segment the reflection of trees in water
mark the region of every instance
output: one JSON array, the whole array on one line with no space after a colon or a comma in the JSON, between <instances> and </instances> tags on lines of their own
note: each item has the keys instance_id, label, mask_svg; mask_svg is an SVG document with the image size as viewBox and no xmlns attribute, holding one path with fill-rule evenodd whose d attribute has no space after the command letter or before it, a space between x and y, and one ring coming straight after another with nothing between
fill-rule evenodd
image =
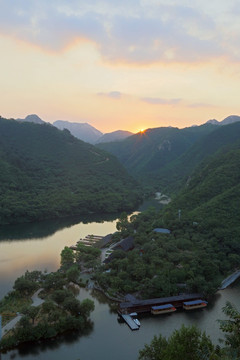
<instances>
[{"instance_id":1,"label":"reflection of trees in water","mask_svg":"<svg viewBox=\"0 0 240 360\"><path fill-rule=\"evenodd\" d=\"M102 223L105 221L113 221L117 219L121 214L96 214L94 215L85 216L70 218L66 218L44 221L39 222L10 225L1 226L0 241L3 240L23 240L44 238L51 235L64 228L67 228L80 223L87 224L93 222Z\"/></svg>"},{"instance_id":2,"label":"reflection of trees in water","mask_svg":"<svg viewBox=\"0 0 240 360\"><path fill-rule=\"evenodd\" d=\"M45 351L51 350L55 350L64 344L67 345L72 344L78 341L82 337L86 337L90 335L94 328L94 324L92 321L88 320L85 327L83 331L69 331L63 334L58 336L55 338L47 339L40 341L36 343L26 343L19 346L18 350L18 354L21 356L25 356L32 355L36 356ZM10 358L14 358L14 354L12 354Z\"/></svg>"},{"instance_id":3,"label":"reflection of trees in water","mask_svg":"<svg viewBox=\"0 0 240 360\"><path fill-rule=\"evenodd\" d=\"M76 296L80 293L80 287L78 285L72 284L68 284L67 287L67 289L71 291L75 297Z\"/></svg>"},{"instance_id":4,"label":"reflection of trees in water","mask_svg":"<svg viewBox=\"0 0 240 360\"><path fill-rule=\"evenodd\" d=\"M110 313L114 313L115 314L117 312L118 308L118 303L110 303L109 306L109 311Z\"/></svg>"},{"instance_id":5,"label":"reflection of trees in water","mask_svg":"<svg viewBox=\"0 0 240 360\"><path fill-rule=\"evenodd\" d=\"M111 302L101 291L95 290L93 290L91 291L91 295L94 299L98 300L99 304L110 304Z\"/></svg>"},{"instance_id":6,"label":"reflection of trees in water","mask_svg":"<svg viewBox=\"0 0 240 360\"><path fill-rule=\"evenodd\" d=\"M109 299L100 291L96 290L92 290L91 292L91 296L96 299L99 303L100 304L108 304L109 308L109 312L115 314L117 311L118 307L118 303L113 301Z\"/></svg>"}]
</instances>

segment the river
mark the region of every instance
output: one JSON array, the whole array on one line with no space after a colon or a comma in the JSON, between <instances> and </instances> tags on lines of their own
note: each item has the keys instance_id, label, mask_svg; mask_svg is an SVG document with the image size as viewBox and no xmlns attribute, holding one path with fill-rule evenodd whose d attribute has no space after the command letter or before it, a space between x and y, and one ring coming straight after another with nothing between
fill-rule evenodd
<instances>
[{"instance_id":1,"label":"river","mask_svg":"<svg viewBox=\"0 0 240 360\"><path fill-rule=\"evenodd\" d=\"M34 360L67 360L121 360L125 358L131 360L136 360L138 356L138 351L156 335L160 333L165 336L169 336L175 329L179 329L182 324L189 325L194 324L209 334L212 340L217 344L219 337L223 337L216 319L223 319L222 308L228 299L240 309L240 285L235 285L234 287L218 292L206 309L198 310L191 312L178 311L170 315L164 315L159 317L147 316L140 318L141 324L140 330L132 332L125 323L120 323L116 314L112 309L108 301L102 294L90 290L80 289L79 300L89 297L94 300L95 309L91 316L93 324L91 329L86 329L86 334L82 335L71 333L56 340L52 340L37 344L26 345L0 356L1 360L19 359ZM90 219L75 219L61 220L38 223L0 227L0 299L11 289L15 279L27 270L41 270L54 271L59 267L61 250L66 246L74 245L78 239L90 234L104 235L116 231L116 219L110 216L105 218L99 217L94 217Z\"/></svg>"}]
</instances>

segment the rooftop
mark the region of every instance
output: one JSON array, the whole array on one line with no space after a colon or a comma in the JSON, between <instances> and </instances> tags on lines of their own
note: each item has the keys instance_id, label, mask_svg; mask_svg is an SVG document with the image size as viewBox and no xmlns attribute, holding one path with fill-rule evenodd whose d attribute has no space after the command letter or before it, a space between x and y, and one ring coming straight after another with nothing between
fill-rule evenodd
<instances>
[{"instance_id":1,"label":"rooftop","mask_svg":"<svg viewBox=\"0 0 240 360\"><path fill-rule=\"evenodd\" d=\"M152 230L154 231L153 232L161 233L165 234L169 234L172 232L168 229L162 228L156 228Z\"/></svg>"}]
</instances>

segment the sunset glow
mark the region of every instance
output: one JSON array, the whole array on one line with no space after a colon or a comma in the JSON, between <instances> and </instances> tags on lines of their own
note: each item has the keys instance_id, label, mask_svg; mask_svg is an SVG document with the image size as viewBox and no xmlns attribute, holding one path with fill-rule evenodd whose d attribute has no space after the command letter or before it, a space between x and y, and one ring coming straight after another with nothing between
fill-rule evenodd
<instances>
[{"instance_id":1,"label":"sunset glow","mask_svg":"<svg viewBox=\"0 0 240 360\"><path fill-rule=\"evenodd\" d=\"M101 131L106 132L123 129L135 132L143 122L145 128L165 126L184 127L203 123L212 118L220 120L231 114L240 115L240 109L238 95L240 91L240 75L239 70L240 52L238 44L240 29L237 25L240 12L239 2L234 0L226 1L220 0L210 3L205 0L195 3L162 0L156 1L124 1L120 2L105 0L92 2L57 0L39 2L35 0L28 2L14 0L10 2L0 2L0 36L1 116L11 118L23 118L29 114L35 113L45 121L66 120L74 122L87 122Z\"/></svg>"}]
</instances>

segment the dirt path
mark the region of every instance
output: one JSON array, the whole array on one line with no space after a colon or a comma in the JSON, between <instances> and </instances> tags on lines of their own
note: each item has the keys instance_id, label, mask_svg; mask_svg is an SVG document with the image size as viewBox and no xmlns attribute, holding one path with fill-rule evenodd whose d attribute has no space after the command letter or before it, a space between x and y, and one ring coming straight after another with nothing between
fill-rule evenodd
<instances>
[{"instance_id":1,"label":"dirt path","mask_svg":"<svg viewBox=\"0 0 240 360\"><path fill-rule=\"evenodd\" d=\"M23 315L22 314L18 314L15 318L10 321L3 327L2 328L2 335L6 334L9 331L14 328ZM38 297L38 295L43 289L41 288L35 292L32 297L32 302L31 306L35 306L35 307L40 305L45 301Z\"/></svg>"}]
</instances>

